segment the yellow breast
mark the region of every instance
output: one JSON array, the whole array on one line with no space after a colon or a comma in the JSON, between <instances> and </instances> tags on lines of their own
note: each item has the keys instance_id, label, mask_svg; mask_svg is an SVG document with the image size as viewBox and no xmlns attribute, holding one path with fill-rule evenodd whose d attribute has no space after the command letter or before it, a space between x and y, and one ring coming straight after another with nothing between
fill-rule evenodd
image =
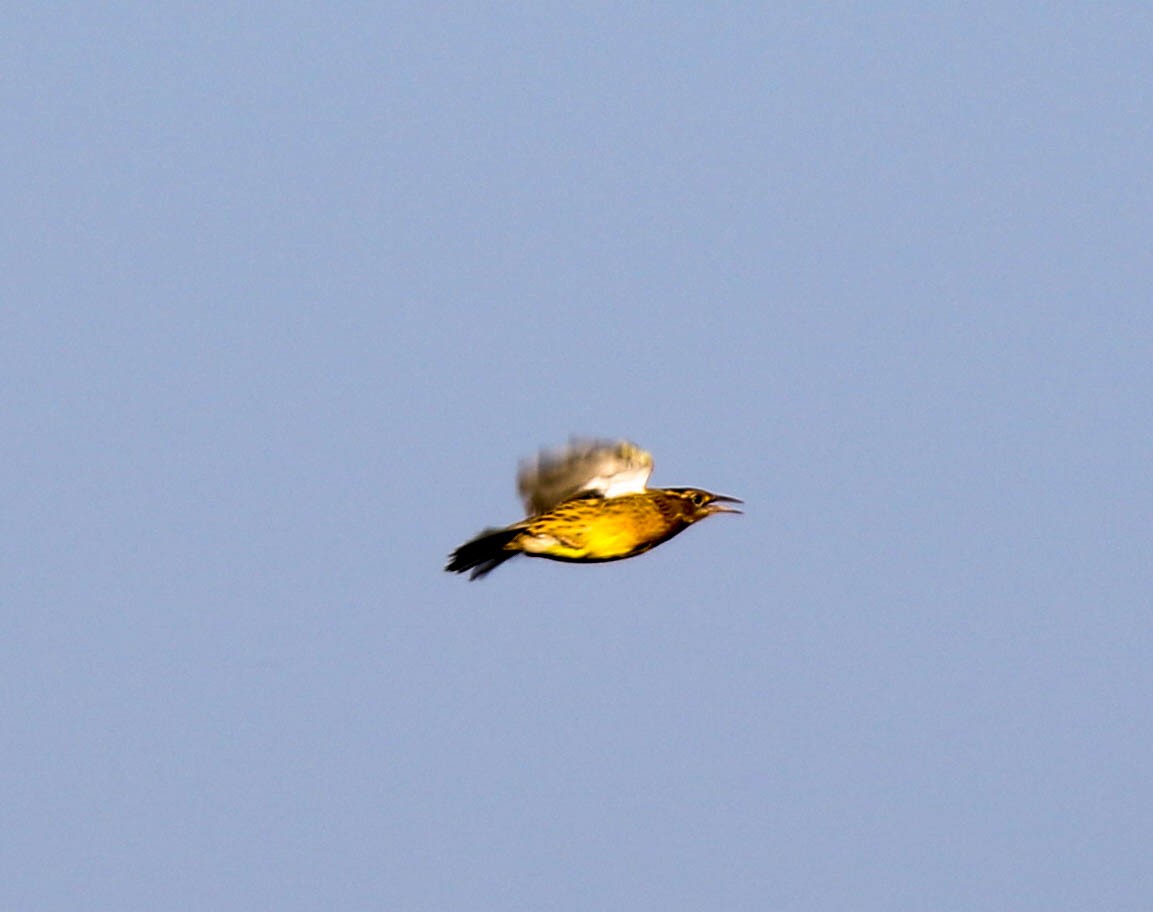
<instances>
[{"instance_id":1,"label":"yellow breast","mask_svg":"<svg viewBox=\"0 0 1153 912\"><path fill-rule=\"evenodd\" d=\"M545 514L526 522L524 531L516 538L516 547L524 552L566 560L611 560L628 557L647 549L665 539L676 524L675 519L662 510L658 499L650 493L607 498L587 498L570 501Z\"/></svg>"}]
</instances>

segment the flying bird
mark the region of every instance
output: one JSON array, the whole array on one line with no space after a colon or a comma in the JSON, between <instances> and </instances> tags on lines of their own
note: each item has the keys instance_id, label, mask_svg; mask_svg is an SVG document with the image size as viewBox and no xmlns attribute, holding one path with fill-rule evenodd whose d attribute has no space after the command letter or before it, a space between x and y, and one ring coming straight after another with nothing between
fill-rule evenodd
<instances>
[{"instance_id":1,"label":"flying bird","mask_svg":"<svg viewBox=\"0 0 1153 912\"><path fill-rule=\"evenodd\" d=\"M602 562L630 558L652 549L701 519L717 513L741 513L727 504L742 503L737 499L694 488L647 488L653 465L652 455L629 441L573 440L564 448L540 453L535 459L523 461L516 481L527 518L504 528L490 528L453 551L445 570L458 573L470 572L470 579L477 579L518 554L571 562Z\"/></svg>"}]
</instances>

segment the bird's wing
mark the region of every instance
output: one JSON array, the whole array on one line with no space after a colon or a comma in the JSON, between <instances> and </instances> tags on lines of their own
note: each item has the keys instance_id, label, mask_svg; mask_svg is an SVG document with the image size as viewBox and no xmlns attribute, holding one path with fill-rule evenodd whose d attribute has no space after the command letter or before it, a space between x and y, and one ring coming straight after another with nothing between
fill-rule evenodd
<instances>
[{"instance_id":1,"label":"bird's wing","mask_svg":"<svg viewBox=\"0 0 1153 912\"><path fill-rule=\"evenodd\" d=\"M541 452L536 458L522 462L518 476L518 490L528 515L540 514L579 494L596 493L606 497L643 492L653 467L652 454L627 441L585 440L574 438L565 448Z\"/></svg>"}]
</instances>

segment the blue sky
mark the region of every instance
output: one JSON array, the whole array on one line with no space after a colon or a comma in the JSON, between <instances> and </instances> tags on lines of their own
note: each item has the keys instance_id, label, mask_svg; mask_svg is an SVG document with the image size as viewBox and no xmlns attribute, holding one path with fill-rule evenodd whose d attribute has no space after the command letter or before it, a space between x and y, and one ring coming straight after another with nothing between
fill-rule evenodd
<instances>
[{"instance_id":1,"label":"blue sky","mask_svg":"<svg viewBox=\"0 0 1153 912\"><path fill-rule=\"evenodd\" d=\"M0 249L2 448L0 701L5 738L0 826L0 907L16 909L352 909L1147 910L1153 902L1151 535L1153 15L1145 4L506 5L441 3L332 6L281 3L249 9L168 4L39 5L7 14L0 35L4 212ZM446 553L484 526L517 520L516 461L573 434L631 438L655 453L654 484L692 484L744 498L746 516L715 518L637 560L585 567L522 559L475 584L441 572Z\"/></svg>"}]
</instances>

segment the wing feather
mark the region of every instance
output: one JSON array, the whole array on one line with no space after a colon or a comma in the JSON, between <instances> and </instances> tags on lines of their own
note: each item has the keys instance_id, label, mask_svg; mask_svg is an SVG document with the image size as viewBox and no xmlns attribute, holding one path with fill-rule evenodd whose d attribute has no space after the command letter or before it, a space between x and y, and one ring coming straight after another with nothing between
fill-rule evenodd
<instances>
[{"instance_id":1,"label":"wing feather","mask_svg":"<svg viewBox=\"0 0 1153 912\"><path fill-rule=\"evenodd\" d=\"M653 460L650 453L627 441L590 440L574 438L566 447L550 451L543 451L533 459L522 462L518 475L518 490L528 515L540 514L573 497L589 493L612 497L643 492L653 469Z\"/></svg>"}]
</instances>

